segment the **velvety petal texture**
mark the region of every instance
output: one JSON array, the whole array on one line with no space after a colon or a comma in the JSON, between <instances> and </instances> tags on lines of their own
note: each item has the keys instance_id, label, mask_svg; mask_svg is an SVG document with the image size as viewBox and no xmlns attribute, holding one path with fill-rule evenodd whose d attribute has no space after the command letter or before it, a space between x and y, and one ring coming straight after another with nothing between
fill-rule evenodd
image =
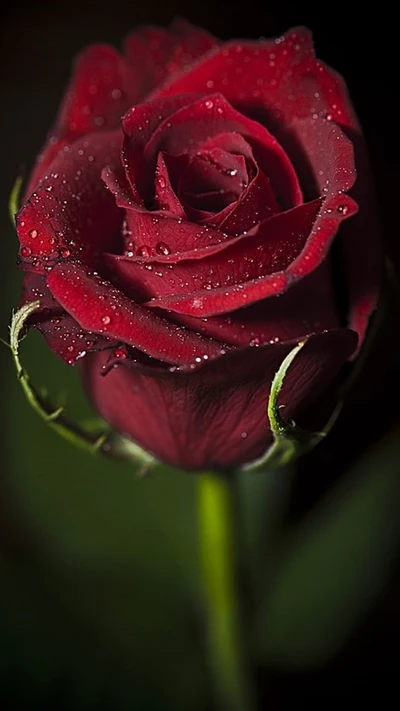
<instances>
[{"instance_id":1,"label":"velvety petal texture","mask_svg":"<svg viewBox=\"0 0 400 711\"><path fill-rule=\"evenodd\" d=\"M341 381L341 368L358 354L379 294L382 252L372 184L363 137L342 79L315 57L310 32L300 27L274 40L221 42L183 20L175 20L169 28L141 27L126 38L124 54L106 45L91 46L80 55L49 139L33 170L17 220L20 265L26 271L21 303L40 299L41 306L29 323L40 330L52 350L70 365L78 363L88 392L97 410L112 426L167 463L190 470L235 468L262 455L272 441L266 412L271 381L283 359L301 338L308 341L290 368L281 394L284 417L299 420L314 407L318 426L324 426L326 391Z\"/></svg>"}]
</instances>

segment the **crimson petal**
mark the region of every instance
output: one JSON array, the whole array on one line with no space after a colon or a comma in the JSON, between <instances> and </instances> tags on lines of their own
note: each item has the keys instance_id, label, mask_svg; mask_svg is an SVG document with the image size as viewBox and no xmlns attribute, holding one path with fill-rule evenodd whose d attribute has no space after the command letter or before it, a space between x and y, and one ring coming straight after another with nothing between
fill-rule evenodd
<instances>
[{"instance_id":1,"label":"crimson petal","mask_svg":"<svg viewBox=\"0 0 400 711\"><path fill-rule=\"evenodd\" d=\"M189 147L191 151L201 147L211 136L229 132L240 133L251 146L256 161L269 177L275 194L283 208L287 209L302 203L302 194L296 173L287 155L274 136L263 126L235 110L222 94L214 94L199 98L192 98L190 103L182 101L183 106L171 113L155 128L153 127L152 134L145 147L144 154L146 165L152 165L155 161L157 153L161 150L173 154L178 154Z\"/></svg>"},{"instance_id":2,"label":"crimson petal","mask_svg":"<svg viewBox=\"0 0 400 711\"><path fill-rule=\"evenodd\" d=\"M278 214L260 224L246 235L232 239L215 249L209 248L209 255L203 254L203 259L191 259L189 254L185 259L174 262L159 260L155 263L143 262L113 255L105 255L108 264L113 266L113 277L126 287L130 285L140 285L142 293L146 293L148 299L154 299L148 303L154 307L170 308L174 311L191 315L209 316L218 313L226 313L246 304L247 283L258 281L262 290L262 280L272 274L284 271L301 251L314 225L322 200L316 200L283 213ZM192 303L193 299L201 301L204 309L206 304L214 304L219 295L223 297L223 309L219 306L206 313L193 313L182 308L182 303ZM238 305L231 303L230 291L237 289L241 290L242 302Z\"/></svg>"},{"instance_id":3,"label":"crimson petal","mask_svg":"<svg viewBox=\"0 0 400 711\"><path fill-rule=\"evenodd\" d=\"M186 218L185 212L179 200L172 187L168 170L163 153L160 152L157 158L157 163L155 181L155 198L154 196L156 210L161 210L169 213L177 218Z\"/></svg>"},{"instance_id":4,"label":"crimson petal","mask_svg":"<svg viewBox=\"0 0 400 711\"><path fill-rule=\"evenodd\" d=\"M57 155L51 166L51 170L19 212L16 219L18 236L20 241L20 258L25 269L43 273L58 260L75 256L90 262L95 253L117 249L120 240L119 231L122 215L100 177L101 170L105 164L118 164L120 149L120 131L113 131L87 135L80 139Z\"/></svg>"},{"instance_id":5,"label":"crimson petal","mask_svg":"<svg viewBox=\"0 0 400 711\"><path fill-rule=\"evenodd\" d=\"M226 210L216 215L214 219L209 220L208 223L219 228L226 233L238 236L279 211L279 207L274 196L269 179L265 175L261 170L258 170L254 178L249 185L243 192L239 199L230 211Z\"/></svg>"},{"instance_id":6,"label":"crimson petal","mask_svg":"<svg viewBox=\"0 0 400 711\"><path fill-rule=\"evenodd\" d=\"M149 166L148 162L144 158L144 150L147 143L158 126L172 115L180 108L193 101L193 96L175 96L168 98L148 102L132 107L123 118L122 122L124 134L122 157L123 164L125 168L126 177L130 184L135 201L139 204L143 204L143 200L151 200L152 196L151 192L153 184L153 172L156 166L158 151L154 154L153 166Z\"/></svg>"},{"instance_id":7,"label":"crimson petal","mask_svg":"<svg viewBox=\"0 0 400 711\"><path fill-rule=\"evenodd\" d=\"M342 77L315 57L311 35L305 28L295 28L281 37L263 42L232 42L216 49L188 71L172 77L169 83L154 92L153 97L185 92L207 92L212 88L223 93L236 106L264 118L276 129L281 143L286 146L286 131L292 134L289 144L296 138L300 119L305 118L310 121L337 123L350 135L357 151L357 163L360 167L358 180L354 190L354 195L361 208L360 212L349 225L344 225L339 236L343 251L344 270L349 276L350 323L358 331L361 345L369 318L377 302L382 272L382 257L381 240L365 143ZM302 174L305 164L304 157L297 166ZM363 253L363 269L359 268L359 254Z\"/></svg>"},{"instance_id":8,"label":"crimson petal","mask_svg":"<svg viewBox=\"0 0 400 711\"><path fill-rule=\"evenodd\" d=\"M306 279L300 281L278 298L265 299L242 309L224 315L205 318L199 318L173 313L167 315L169 319L184 325L197 333L237 346L252 346L257 347L266 343L275 343L289 341L297 338L301 339L312 334L341 327L332 280L331 265L327 259ZM162 309L158 313L163 314Z\"/></svg>"},{"instance_id":9,"label":"crimson petal","mask_svg":"<svg viewBox=\"0 0 400 711\"><path fill-rule=\"evenodd\" d=\"M44 275L33 273L25 273L22 286L20 306L40 299L40 307L32 313L27 324L36 328L44 337L50 349L67 363L71 365L91 351L112 347L112 343L105 337L83 330L79 325L62 307L56 300L49 289Z\"/></svg>"},{"instance_id":10,"label":"crimson petal","mask_svg":"<svg viewBox=\"0 0 400 711\"><path fill-rule=\"evenodd\" d=\"M311 34L305 27L291 29L281 37L264 41L248 41L234 40L216 48L188 70L171 77L169 82L154 91L151 98L196 92L208 93L211 86L214 92L222 92L227 99L237 105L247 106L264 105L272 117L284 122L321 113L344 126L354 127L356 120L343 80L339 75L315 58Z\"/></svg>"},{"instance_id":11,"label":"crimson petal","mask_svg":"<svg viewBox=\"0 0 400 711\"><path fill-rule=\"evenodd\" d=\"M100 44L91 46L82 52L77 59L73 75L48 142L38 160L29 181L25 194L25 199L30 195L47 172L58 152L84 134L117 128L121 117L138 98L138 88L140 81L140 72L138 67L130 66L118 52L110 46Z\"/></svg>"},{"instance_id":12,"label":"crimson petal","mask_svg":"<svg viewBox=\"0 0 400 711\"><path fill-rule=\"evenodd\" d=\"M116 429L136 441L163 461L190 470L225 470L252 461L262 455L271 442L266 411L271 381L292 344L275 344L258 348L240 349L209 362L194 370L170 372L125 367L126 360L102 379L100 372L107 358L103 353L95 354L83 360L82 371L88 392L97 410ZM298 418L330 383L350 356L356 345L356 336L352 331L341 329L312 336L295 360L285 379L279 403L286 406L282 411L286 419ZM219 395L216 408L216 391Z\"/></svg>"},{"instance_id":13,"label":"crimson petal","mask_svg":"<svg viewBox=\"0 0 400 711\"><path fill-rule=\"evenodd\" d=\"M215 356L220 352L221 344L197 335L156 316L150 311L131 302L124 294L80 263L71 261L57 264L47 276L48 286L56 299L83 329L123 342L136 348L151 356L173 364L190 364L207 357Z\"/></svg>"},{"instance_id":14,"label":"crimson petal","mask_svg":"<svg viewBox=\"0 0 400 711\"><path fill-rule=\"evenodd\" d=\"M182 19L175 19L169 29L147 26L141 28L128 36L125 45L125 52L128 60L138 73L140 77L139 98L143 99L150 91L161 84L177 71L187 68L197 59L221 43L205 31L194 26Z\"/></svg>"},{"instance_id":15,"label":"crimson petal","mask_svg":"<svg viewBox=\"0 0 400 711\"><path fill-rule=\"evenodd\" d=\"M240 282L236 276L231 286L227 278L228 274L224 274L225 285L193 292L155 298L148 302L149 306L158 307L197 317L206 317L230 312L259 300L284 293L295 281L314 270L322 261L327 253L340 221L351 214L351 205L356 211L356 205L347 198L348 211L345 215L338 213L333 215L327 214L323 204L309 235L310 222L320 201L315 201L287 212L276 215L263 223L252 239L255 245L260 239L260 253L255 255L253 263L247 263L243 258L243 246L234 244L228 248L230 256L233 262L232 266L242 278L249 274L249 280ZM226 249L208 260L208 266L219 266L223 269L228 252ZM287 221L293 223L293 231L288 230L288 241L283 248L282 234L279 227ZM299 214L302 209L304 221L299 232ZM275 246L271 253L268 248L269 239ZM296 250L301 252L294 260ZM269 271L276 265L276 272ZM259 275L250 278L252 272Z\"/></svg>"},{"instance_id":16,"label":"crimson petal","mask_svg":"<svg viewBox=\"0 0 400 711\"><path fill-rule=\"evenodd\" d=\"M117 205L126 209L125 216L127 226L132 236L131 242L136 239L136 246L142 259L144 255L143 247L147 247L148 255L165 254L172 253L170 259L174 261L179 258L180 253L194 252L198 251L200 257L203 249L207 250L211 246L219 246L225 241L229 239L229 235L207 226L198 225L179 218L169 216L160 211L152 212L138 206L130 196L121 182L119 172L106 168L101 175L109 189L114 193ZM162 252L158 249L160 244L166 245Z\"/></svg>"}]
</instances>

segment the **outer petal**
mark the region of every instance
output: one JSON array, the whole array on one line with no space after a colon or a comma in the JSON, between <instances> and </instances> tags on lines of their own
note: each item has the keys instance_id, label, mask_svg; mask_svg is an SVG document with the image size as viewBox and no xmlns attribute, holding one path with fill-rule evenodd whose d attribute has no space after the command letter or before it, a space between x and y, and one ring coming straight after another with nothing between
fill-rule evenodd
<instances>
[{"instance_id":1,"label":"outer petal","mask_svg":"<svg viewBox=\"0 0 400 711\"><path fill-rule=\"evenodd\" d=\"M71 147L67 146L55 159L48 174L17 215L17 230L20 242L20 257L24 268L43 273L47 267L51 266L60 258L65 259L75 255L92 263L95 253L117 249L120 242L119 232L123 215L116 205L113 197L107 190L101 178L101 172L104 165L118 165L121 141L119 130L88 135L76 141Z\"/></svg>"},{"instance_id":2,"label":"outer petal","mask_svg":"<svg viewBox=\"0 0 400 711\"><path fill-rule=\"evenodd\" d=\"M354 136L354 141L358 171L358 179L353 191L354 196L361 208L359 212L351 222L343 224L339 234L339 249L343 278L343 282L347 285L346 293L348 301L348 317L349 327L356 331L359 336L358 349L362 345L369 323L369 319L377 304L380 292L384 266L383 236L379 222L376 202L370 165L363 137L359 134Z\"/></svg>"},{"instance_id":3,"label":"outer petal","mask_svg":"<svg viewBox=\"0 0 400 711\"><path fill-rule=\"evenodd\" d=\"M238 350L205 364L197 370L186 372L150 371L137 369L129 370L122 365L113 370L104 378L100 375L105 356L98 354L83 360L82 369L88 392L96 408L107 421L123 434L133 439L164 461L176 466L191 470L211 469L215 470L228 469L253 460L263 453L271 441L266 412L269 391L272 378L291 346L287 344ZM314 335L295 360L285 380L281 400L286 418L298 418L332 381L339 369L348 359L357 343L355 334L345 329Z\"/></svg>"},{"instance_id":4,"label":"outer petal","mask_svg":"<svg viewBox=\"0 0 400 711\"><path fill-rule=\"evenodd\" d=\"M82 135L118 127L122 116L132 104L138 100L141 79L140 67L130 66L118 52L110 46L98 44L87 48L77 59L73 75L47 144L38 159L25 193L26 199L46 174L57 154L65 145L69 145Z\"/></svg>"},{"instance_id":5,"label":"outer petal","mask_svg":"<svg viewBox=\"0 0 400 711\"><path fill-rule=\"evenodd\" d=\"M148 26L142 28L128 36L125 45L125 53L130 64L135 67L140 77L140 85L139 94L141 100L156 87L160 85L176 72L189 68L194 61L220 44L218 40L203 30L192 25L186 21L179 18L174 20L170 28L166 30L161 28Z\"/></svg>"},{"instance_id":6,"label":"outer petal","mask_svg":"<svg viewBox=\"0 0 400 711\"><path fill-rule=\"evenodd\" d=\"M216 48L193 66L170 78L169 82L154 91L151 98L197 92L208 93L212 91L223 93L226 98L236 106L259 107L263 105L270 113L271 118L276 117L283 123L290 122L295 118L303 118L322 111L329 114L332 119L348 127L354 126L355 116L342 78L315 58L311 34L307 29L301 27L290 30L281 37L264 41L250 41L234 40Z\"/></svg>"},{"instance_id":7,"label":"outer petal","mask_svg":"<svg viewBox=\"0 0 400 711\"><path fill-rule=\"evenodd\" d=\"M47 282L52 293L56 299L83 329L123 342L167 363L178 364L194 364L199 360L218 355L221 349L221 344L195 334L183 328L170 323L142 307L136 305L110 283L101 279L96 272L91 271L78 262L69 261L56 265L48 275Z\"/></svg>"},{"instance_id":8,"label":"outer petal","mask_svg":"<svg viewBox=\"0 0 400 711\"><path fill-rule=\"evenodd\" d=\"M150 303L153 307L163 307L183 313L182 304L192 303L194 298L206 299L208 312L200 315L206 316L229 312L237 308L235 297L237 286L241 289L242 299L246 299L246 283L256 280L260 282L260 298L262 298L262 289L261 280L271 274L286 270L303 248L313 228L322 200L316 200L283 213L279 213L258 226L250 233L241 237L231 239L218 251L209 250L211 256L205 256L201 259L188 259L171 263L148 263L112 255L106 255L107 265L112 267L113 278L126 290L130 285L140 288L142 298L153 299ZM223 305L219 303L219 293L224 290Z\"/></svg>"},{"instance_id":9,"label":"outer petal","mask_svg":"<svg viewBox=\"0 0 400 711\"><path fill-rule=\"evenodd\" d=\"M79 325L62 307L52 295L47 285L45 276L35 273L26 273L24 276L20 306L33 301L40 300L41 307L32 314L29 320L29 326L33 326L42 333L50 349L71 366L89 352L112 347L117 341L112 342L103 336L82 329Z\"/></svg>"},{"instance_id":10,"label":"outer petal","mask_svg":"<svg viewBox=\"0 0 400 711\"><path fill-rule=\"evenodd\" d=\"M197 333L237 346L259 346L263 344L289 341L323 331L341 327L333 284L331 264L326 260L314 272L305 279L300 281L278 298L265 299L250 306L224 315L205 318L198 318L172 313L168 313L168 319L184 325ZM160 316L164 313L161 309Z\"/></svg>"},{"instance_id":11,"label":"outer petal","mask_svg":"<svg viewBox=\"0 0 400 711\"><path fill-rule=\"evenodd\" d=\"M380 287L382 268L381 238L365 143L343 79L337 73L315 58L310 32L303 28L295 28L277 39L264 42L232 42L217 48L194 67L171 78L168 84L156 91L154 96L166 96L173 93L221 91L236 107L265 122L277 136L292 158L302 178L308 180L307 151L301 155L299 150L304 136L299 136L299 119L305 119L308 123L337 122L351 138L356 148L358 175L354 196L361 207L359 215L341 230L340 240L343 245L344 263L343 269L347 279L350 310L349 318L351 326L358 331L361 345L370 314L375 307ZM362 269L359 262L360 254L364 254ZM319 169L316 165L312 172L317 175Z\"/></svg>"}]
</instances>

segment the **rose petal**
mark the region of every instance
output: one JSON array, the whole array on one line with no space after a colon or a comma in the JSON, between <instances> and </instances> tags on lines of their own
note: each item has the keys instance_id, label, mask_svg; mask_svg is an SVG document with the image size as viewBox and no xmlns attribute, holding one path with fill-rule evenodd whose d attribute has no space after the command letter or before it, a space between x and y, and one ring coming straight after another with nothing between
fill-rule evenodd
<instances>
[{"instance_id":1,"label":"rose petal","mask_svg":"<svg viewBox=\"0 0 400 711\"><path fill-rule=\"evenodd\" d=\"M34 325L41 333L44 337L50 349L69 365L73 365L88 354L95 351L118 347L118 339L110 339L82 328L71 316L67 315L53 317Z\"/></svg>"},{"instance_id":2,"label":"rose petal","mask_svg":"<svg viewBox=\"0 0 400 711\"><path fill-rule=\"evenodd\" d=\"M353 127L356 121L344 82L340 76L315 58L311 34L305 27L291 29L281 37L264 41L248 41L234 40L217 47L188 70L171 77L169 82L153 91L151 98L198 92L207 93L211 90L221 93L236 106L249 109L263 106L270 113L270 117L284 124L296 118L302 118L321 112L344 126Z\"/></svg>"},{"instance_id":3,"label":"rose petal","mask_svg":"<svg viewBox=\"0 0 400 711\"><path fill-rule=\"evenodd\" d=\"M222 94L214 94L193 100L170 114L153 130L144 150L144 158L147 165L154 164L158 151L162 150L174 155L200 148L211 137L220 133L235 132L240 133L251 146L255 159L271 181L274 193L283 208L287 209L302 202L302 195L296 174L288 157L274 136L261 124L248 118L234 109Z\"/></svg>"},{"instance_id":4,"label":"rose petal","mask_svg":"<svg viewBox=\"0 0 400 711\"><path fill-rule=\"evenodd\" d=\"M175 19L170 28L166 30L158 27L143 27L128 36L125 45L125 52L128 60L137 71L140 77L140 87L139 91L140 99L144 98L146 94L162 83L177 71L187 68L197 59L208 52L221 42L204 31L181 19Z\"/></svg>"},{"instance_id":5,"label":"rose petal","mask_svg":"<svg viewBox=\"0 0 400 711\"><path fill-rule=\"evenodd\" d=\"M140 205L152 199L153 177L159 150L154 155L154 161L150 164L144 157L144 150L147 143L158 126L172 115L180 108L193 101L193 97L183 96L175 96L170 98L152 101L132 107L123 118L122 122L124 134L124 138L122 154L122 161L125 168L126 177L131 187L134 200Z\"/></svg>"},{"instance_id":6,"label":"rose petal","mask_svg":"<svg viewBox=\"0 0 400 711\"><path fill-rule=\"evenodd\" d=\"M305 118L313 122L336 122L347 131L356 147L359 176L354 195L361 208L359 215L341 229L347 266L343 267L349 276L350 322L359 331L361 344L369 317L376 304L382 272L382 257L381 240L369 170L367 164L365 143L343 79L333 70L315 58L311 35L305 28L294 28L282 37L264 42L232 42L216 49L188 71L170 79L169 84L154 92L153 96L167 96L174 93L195 92L221 91L238 108L266 121L291 156L290 144L295 142L300 119ZM302 159L295 164L303 179L303 172L307 173L307 155L303 155ZM364 252L363 267L359 268L359 253ZM302 144L300 136L296 143ZM317 164L313 172L318 173ZM363 251L367 243L369 250Z\"/></svg>"},{"instance_id":7,"label":"rose petal","mask_svg":"<svg viewBox=\"0 0 400 711\"><path fill-rule=\"evenodd\" d=\"M56 300L49 289L44 275L33 273L25 273L23 281L21 298L19 306L35 301L40 300L40 308L34 311L29 318L28 325L36 328L44 337L50 349L71 366L90 351L112 347L113 343L104 337L84 330L78 324L62 307Z\"/></svg>"},{"instance_id":8,"label":"rose petal","mask_svg":"<svg viewBox=\"0 0 400 711\"><path fill-rule=\"evenodd\" d=\"M65 145L69 145L82 135L99 131L113 129L119 126L121 117L138 98L138 88L141 81L139 67L130 66L118 52L110 46L100 44L91 46L84 50L77 59L71 81L62 103L54 126L47 144L38 159L25 193L25 199L27 199L48 171L52 162Z\"/></svg>"},{"instance_id":9,"label":"rose petal","mask_svg":"<svg viewBox=\"0 0 400 711\"><path fill-rule=\"evenodd\" d=\"M92 262L96 252L116 250L121 242L119 232L123 215L116 205L113 196L109 193L100 177L103 165L118 163L120 148L120 133L115 131L87 135L62 151L53 162L49 173L19 212L16 219L18 236L20 241L20 259L25 269L42 273L61 258L66 259L73 256Z\"/></svg>"},{"instance_id":10,"label":"rose petal","mask_svg":"<svg viewBox=\"0 0 400 711\"><path fill-rule=\"evenodd\" d=\"M341 327L329 260L325 260L308 278L300 281L278 298L266 299L255 303L246 308L223 315L205 318L199 318L173 313L168 314L169 319L205 336L236 346L258 346L268 343L277 343L305 337L311 334ZM159 314L164 314L160 309Z\"/></svg>"},{"instance_id":11,"label":"rose petal","mask_svg":"<svg viewBox=\"0 0 400 711\"><path fill-rule=\"evenodd\" d=\"M179 184L179 194L198 194L218 191L222 193L232 192L239 196L247 185L249 181L245 158L240 155L232 154L218 147L207 149L203 146L202 151L192 155L185 171L181 174Z\"/></svg>"},{"instance_id":12,"label":"rose petal","mask_svg":"<svg viewBox=\"0 0 400 711\"><path fill-rule=\"evenodd\" d=\"M283 359L293 345L276 345L237 350L186 373L141 370L136 367L130 370L122 364L113 370L103 379L100 374L106 356L100 353L83 360L82 370L88 392L97 410L116 429L136 441L163 461L188 470L216 470L236 468L261 456L271 442L266 411L271 381ZM349 358L356 345L356 335L350 331L341 329L312 336L292 364L285 379L280 399L283 416L288 419L297 418L306 411L337 374L340 368Z\"/></svg>"},{"instance_id":13,"label":"rose petal","mask_svg":"<svg viewBox=\"0 0 400 711\"><path fill-rule=\"evenodd\" d=\"M209 248L207 256L203 251L203 259L192 259L186 253L186 259L173 262L166 262L162 260L152 264L148 260L144 261L133 260L115 255L105 255L104 259L113 270L112 276L123 288L138 287L143 298L154 299L148 304L154 307L169 308L180 313L196 314L182 309L182 303L192 303L193 299L205 300L207 304L214 304L214 295L223 295L223 310L198 314L202 317L231 311L239 307L230 303L231 297L227 298L226 290L236 292L237 286L241 290L243 301L239 306L245 305L247 282L258 281L261 290L262 279L271 274L285 270L301 251L311 232L321 205L321 199L298 207L284 213L280 213L262 223L244 236L232 239L214 249Z\"/></svg>"},{"instance_id":14,"label":"rose petal","mask_svg":"<svg viewBox=\"0 0 400 711\"><path fill-rule=\"evenodd\" d=\"M356 162L358 169L358 177L352 193L359 204L362 208L351 222L343 224L338 236L338 243L343 277L341 285L346 291L348 302L348 317L349 327L359 334L358 350L361 346L365 337L371 314L376 308L383 279L384 263L383 240L382 233L378 218L378 213L370 165L364 140L361 135L355 135L353 139L356 153Z\"/></svg>"},{"instance_id":15,"label":"rose petal","mask_svg":"<svg viewBox=\"0 0 400 711\"><path fill-rule=\"evenodd\" d=\"M156 316L150 311L133 303L120 291L78 262L70 262L58 263L47 276L48 286L56 299L83 329L97 333L132 346L151 356L172 364L188 364L196 362L196 358L214 356L220 352L221 344L197 335Z\"/></svg>"},{"instance_id":16,"label":"rose petal","mask_svg":"<svg viewBox=\"0 0 400 711\"><path fill-rule=\"evenodd\" d=\"M244 191L230 212L226 211L220 213L210 220L209 224L217 227L224 232L235 236L239 236L267 218L280 211L280 209L277 203L269 180L261 170L257 170L255 177Z\"/></svg>"},{"instance_id":17,"label":"rose petal","mask_svg":"<svg viewBox=\"0 0 400 711\"><path fill-rule=\"evenodd\" d=\"M186 215L182 205L179 199L175 193L171 184L170 177L163 153L161 151L157 158L157 163L155 181L155 196L154 198L156 211L161 210L177 218L185 219Z\"/></svg>"},{"instance_id":18,"label":"rose petal","mask_svg":"<svg viewBox=\"0 0 400 711\"><path fill-rule=\"evenodd\" d=\"M171 261L178 259L180 253L194 252L199 251L199 257L202 250L214 245L219 246L230 236L219 230L189 222L181 218L170 217L161 211L152 212L137 206L121 183L119 173L106 168L103 172L102 176L108 187L115 195L117 205L125 208L126 225L131 235L130 240L133 247L139 251L139 256L142 261L147 251L149 256L158 254L162 257L171 253Z\"/></svg>"},{"instance_id":19,"label":"rose petal","mask_svg":"<svg viewBox=\"0 0 400 711\"><path fill-rule=\"evenodd\" d=\"M326 211L326 203L323 204L313 225L309 225L313 215L311 210L321 203L316 201L277 215L264 222L252 240L256 245L258 236L268 235L268 240L273 241L275 251L270 253L263 241L265 251L255 255L253 263L248 264L243 259L243 247L237 239L238 244L229 245L228 249L213 255L206 263L211 266L221 265L221 271L227 262L228 250L233 262L232 266L237 272L223 272L225 285L195 291L191 293L177 294L151 300L147 305L198 317L206 317L230 312L265 298L283 293L296 281L313 271L324 260L341 221L355 212L357 205L346 196L336 208L346 207L345 212L332 208L332 214ZM278 228L285 223L284 233L288 235L288 240L283 249L282 234ZM239 279L244 277L246 268L250 277L252 271L260 275L240 282ZM293 259L296 250L301 250L299 255ZM275 272L267 271L275 266L278 267ZM232 286L227 279L228 275L232 277ZM292 232L287 228L292 220ZM299 225L300 215L305 220Z\"/></svg>"},{"instance_id":20,"label":"rose petal","mask_svg":"<svg viewBox=\"0 0 400 711\"><path fill-rule=\"evenodd\" d=\"M40 300L40 308L33 312L29 318L29 324L33 324L40 321L45 320L53 316L58 316L65 313L63 309L50 292L47 285L46 279L44 275L31 272L25 272L23 278L21 292L21 296L19 304L19 308L25 304Z\"/></svg>"}]
</instances>

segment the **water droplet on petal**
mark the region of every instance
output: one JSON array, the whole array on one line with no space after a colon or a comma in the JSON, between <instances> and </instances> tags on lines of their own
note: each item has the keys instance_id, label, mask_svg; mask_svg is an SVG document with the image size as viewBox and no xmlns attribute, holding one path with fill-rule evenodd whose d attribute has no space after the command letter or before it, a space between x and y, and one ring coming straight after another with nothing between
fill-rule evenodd
<instances>
[{"instance_id":1,"label":"water droplet on petal","mask_svg":"<svg viewBox=\"0 0 400 711\"><path fill-rule=\"evenodd\" d=\"M28 233L29 237L31 237L33 239L37 237L38 235L38 231L35 229L31 229Z\"/></svg>"},{"instance_id":2,"label":"water droplet on petal","mask_svg":"<svg viewBox=\"0 0 400 711\"><path fill-rule=\"evenodd\" d=\"M67 258L69 257L71 253L70 250L65 248L66 249L61 249L60 253L63 258Z\"/></svg>"},{"instance_id":3,"label":"water droplet on petal","mask_svg":"<svg viewBox=\"0 0 400 711\"><path fill-rule=\"evenodd\" d=\"M123 359L127 358L127 354L125 352L122 348L119 348L114 351L114 356L119 359Z\"/></svg>"},{"instance_id":4,"label":"water droplet on petal","mask_svg":"<svg viewBox=\"0 0 400 711\"><path fill-rule=\"evenodd\" d=\"M349 210L349 207L346 205L340 205L337 207L337 211L341 214L344 215L344 216L348 214Z\"/></svg>"},{"instance_id":5,"label":"water droplet on petal","mask_svg":"<svg viewBox=\"0 0 400 711\"><path fill-rule=\"evenodd\" d=\"M110 316L106 315L104 315L101 319L102 323L105 325L109 325L111 321L111 320Z\"/></svg>"},{"instance_id":6,"label":"water droplet on petal","mask_svg":"<svg viewBox=\"0 0 400 711\"><path fill-rule=\"evenodd\" d=\"M144 257L150 257L151 255L151 248L147 245L144 244L137 248L137 256Z\"/></svg>"},{"instance_id":7,"label":"water droplet on petal","mask_svg":"<svg viewBox=\"0 0 400 711\"><path fill-rule=\"evenodd\" d=\"M164 176L161 175L157 177L157 183L160 188L163 189L166 187L166 181L164 177Z\"/></svg>"},{"instance_id":8,"label":"water droplet on petal","mask_svg":"<svg viewBox=\"0 0 400 711\"><path fill-rule=\"evenodd\" d=\"M165 256L167 256L171 253L171 249L170 248L167 244L163 242L159 242L156 246L155 251L156 249L157 254Z\"/></svg>"},{"instance_id":9,"label":"water droplet on petal","mask_svg":"<svg viewBox=\"0 0 400 711\"><path fill-rule=\"evenodd\" d=\"M111 95L112 99L117 100L121 99L122 95L122 93L121 89L117 88L112 90Z\"/></svg>"},{"instance_id":10,"label":"water droplet on petal","mask_svg":"<svg viewBox=\"0 0 400 711\"><path fill-rule=\"evenodd\" d=\"M28 246L23 246L20 251L22 256L24 257L28 257L31 255L32 251Z\"/></svg>"}]
</instances>

